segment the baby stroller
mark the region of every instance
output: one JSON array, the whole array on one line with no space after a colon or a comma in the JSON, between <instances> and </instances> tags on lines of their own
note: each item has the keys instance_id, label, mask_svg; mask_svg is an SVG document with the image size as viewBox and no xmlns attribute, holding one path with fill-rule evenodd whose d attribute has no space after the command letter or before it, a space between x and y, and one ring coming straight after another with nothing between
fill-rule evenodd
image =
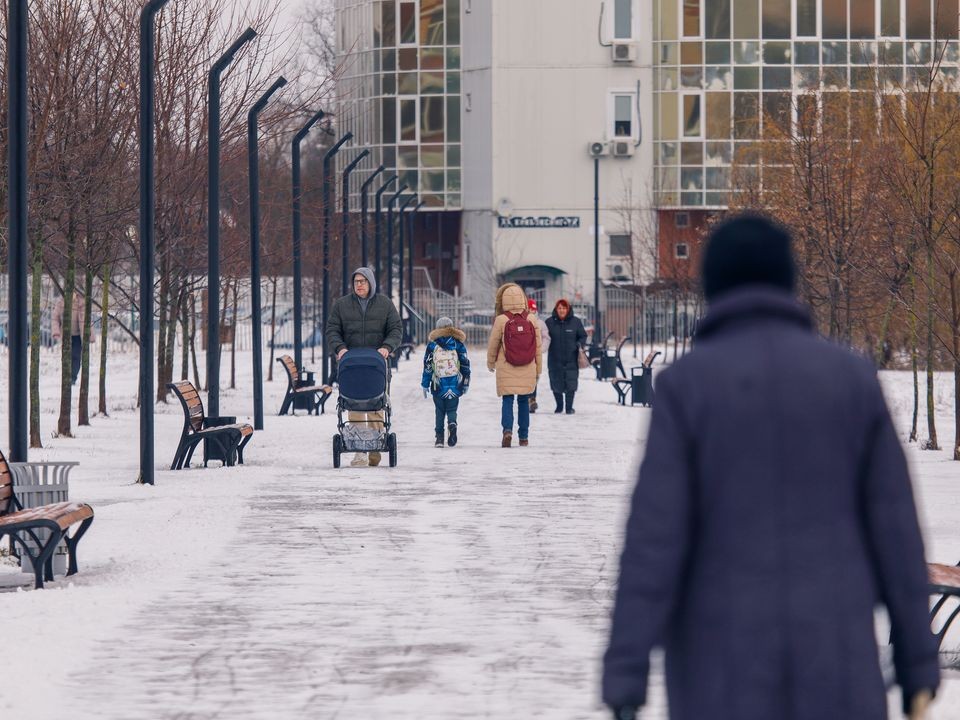
<instances>
[{"instance_id":1,"label":"baby stroller","mask_svg":"<svg viewBox=\"0 0 960 720\"><path fill-rule=\"evenodd\" d=\"M389 396L389 380L387 362L375 349L357 348L344 354L338 365L339 398L337 402L338 432L333 438L333 466L339 469L341 462L341 454L347 452L387 452L389 457L389 467L395 467L397 463L397 436L390 431L391 423L391 410ZM344 419L344 411L367 412L383 412L383 430L372 426L373 421L352 422Z\"/></svg>"}]
</instances>

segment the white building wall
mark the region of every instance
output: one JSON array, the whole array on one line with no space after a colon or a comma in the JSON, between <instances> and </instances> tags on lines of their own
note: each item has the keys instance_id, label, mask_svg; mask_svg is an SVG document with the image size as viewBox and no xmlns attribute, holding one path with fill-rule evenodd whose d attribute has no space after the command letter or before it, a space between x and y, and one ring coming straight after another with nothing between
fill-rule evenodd
<instances>
[{"instance_id":1,"label":"white building wall","mask_svg":"<svg viewBox=\"0 0 960 720\"><path fill-rule=\"evenodd\" d=\"M551 266L566 273L546 285L550 301L563 294L592 302L594 269L593 250L593 162L587 151L589 142L610 140L613 132L611 91L639 92L640 143L631 159L604 157L600 164L600 225L608 234L625 230L624 196L629 187L633 205L649 207L652 194L651 11L648 3L634 2L634 29L638 58L634 64L614 64L610 48L600 45L612 37L613 1L589 0L473 0L464 11L464 177L465 241L470 247L465 275L466 292L490 290L494 277L524 266ZM579 228L499 228L498 215L513 217L578 217ZM600 237L600 278L608 277L609 240ZM632 222L653 229L653 220L637 221L636 214ZM598 37L602 9L605 17Z\"/></svg>"}]
</instances>

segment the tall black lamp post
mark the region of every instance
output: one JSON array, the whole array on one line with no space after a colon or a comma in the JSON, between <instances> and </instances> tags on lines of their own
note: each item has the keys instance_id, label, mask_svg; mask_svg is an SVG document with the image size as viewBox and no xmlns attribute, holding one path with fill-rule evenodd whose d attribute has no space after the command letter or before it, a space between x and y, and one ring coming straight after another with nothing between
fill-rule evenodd
<instances>
[{"instance_id":1,"label":"tall black lamp post","mask_svg":"<svg viewBox=\"0 0 960 720\"><path fill-rule=\"evenodd\" d=\"M414 296L414 284L413 280L414 272L414 239L415 219L417 214L426 202L422 200L412 208L408 215L409 222L408 235L408 304L412 309Z\"/></svg>"},{"instance_id":2,"label":"tall black lamp post","mask_svg":"<svg viewBox=\"0 0 960 720\"><path fill-rule=\"evenodd\" d=\"M368 197L369 189L374 180L384 171L385 166L381 164L378 168L377 167L361 185L361 264L368 267L368 211L369 199Z\"/></svg>"},{"instance_id":3,"label":"tall black lamp post","mask_svg":"<svg viewBox=\"0 0 960 720\"><path fill-rule=\"evenodd\" d=\"M405 239L407 224L404 211L417 198L416 194L411 194L403 201L398 210L399 218L398 266L398 287L399 303L401 318L403 315L402 310L404 299L404 273L405 265L404 261Z\"/></svg>"},{"instance_id":4,"label":"tall black lamp post","mask_svg":"<svg viewBox=\"0 0 960 720\"><path fill-rule=\"evenodd\" d=\"M378 282L382 282L382 195L394 181L398 180L398 175L394 174L385 181L375 193L375 269Z\"/></svg>"},{"instance_id":5,"label":"tall black lamp post","mask_svg":"<svg viewBox=\"0 0 960 720\"><path fill-rule=\"evenodd\" d=\"M302 266L301 255L301 169L300 146L302 141L313 126L325 116L325 112L321 110L316 113L297 131L292 141L292 253L293 269L294 353L295 364L298 369L302 369Z\"/></svg>"},{"instance_id":6,"label":"tall black lamp post","mask_svg":"<svg viewBox=\"0 0 960 720\"><path fill-rule=\"evenodd\" d=\"M386 256L387 270L386 274L387 282L387 295L392 301L393 297L393 252L394 226L395 228L393 209L394 205L398 200L403 192L409 188L408 184L404 184L387 200L387 248Z\"/></svg>"},{"instance_id":7,"label":"tall black lamp post","mask_svg":"<svg viewBox=\"0 0 960 720\"><path fill-rule=\"evenodd\" d=\"M208 74L209 119L208 124L208 281L207 296L208 300L207 315L207 379L208 393L207 414L212 417L219 416L220 325L219 309L220 267L219 214L220 108L220 76L241 48L258 35L252 28L248 28L213 65Z\"/></svg>"},{"instance_id":8,"label":"tall black lamp post","mask_svg":"<svg viewBox=\"0 0 960 720\"><path fill-rule=\"evenodd\" d=\"M154 312L154 274L155 274L154 23L156 15L169 0L151 0L143 8L140 16L140 216L139 216L139 235L140 235L140 482L154 485L154 356L153 313ZM16 308L14 304L14 277L26 277L25 267L21 273L15 269L13 254L20 237L14 231L16 185L10 178L11 332ZM22 385L18 385L14 377L15 337L12 332L11 337L11 461L27 461L25 445L22 457L18 456L12 431L15 415L14 398L17 388L27 392L25 372ZM10 107L10 157L13 158L16 141L19 138L19 113L14 111L13 105L21 90L12 73L9 83ZM26 6L26 2L12 2L9 25L11 36L7 47L12 57L20 33L16 32L21 22L24 26L22 38L25 53L26 31L26 15L14 17L13 6ZM25 174L25 146L22 166ZM20 109L25 114L25 101ZM25 221L25 204L22 212Z\"/></svg>"},{"instance_id":9,"label":"tall black lamp post","mask_svg":"<svg viewBox=\"0 0 960 720\"><path fill-rule=\"evenodd\" d=\"M363 149L351 162L347 164L342 173L342 189L341 193L342 209L341 243L342 247L342 294L346 295L350 289L349 272L350 274L349 261L350 237L349 206L350 193L349 188L349 178L353 171L365 157L370 154L369 149Z\"/></svg>"},{"instance_id":10,"label":"tall black lamp post","mask_svg":"<svg viewBox=\"0 0 960 720\"><path fill-rule=\"evenodd\" d=\"M262 341L260 270L259 164L258 143L258 115L266 106L273 94L288 82L282 75L268 89L248 111L247 121L248 139L248 164L250 220L251 284L253 383L254 427L258 430L263 429Z\"/></svg>"},{"instance_id":11,"label":"tall black lamp post","mask_svg":"<svg viewBox=\"0 0 960 720\"><path fill-rule=\"evenodd\" d=\"M329 308L330 223L332 207L330 193L332 162L335 156L343 146L353 138L352 132L347 132L324 154L322 166L322 198L323 214L322 237L322 335L321 339L322 355L322 380L325 385L329 382L330 372L330 362L326 336Z\"/></svg>"},{"instance_id":12,"label":"tall black lamp post","mask_svg":"<svg viewBox=\"0 0 960 720\"><path fill-rule=\"evenodd\" d=\"M28 253L27 224L28 220L27 161L28 129L27 125L28 9L26 0L10 0L8 10L7 66L8 108L8 298L9 305L8 332L9 365L8 372L8 417L10 461L23 462L28 460L27 423L27 396L28 390L27 367L27 295Z\"/></svg>"},{"instance_id":13,"label":"tall black lamp post","mask_svg":"<svg viewBox=\"0 0 960 720\"><path fill-rule=\"evenodd\" d=\"M594 287L594 322L593 345L599 349L602 340L600 303L600 281L599 258L600 235L599 216L599 157L594 157L594 264L595 268Z\"/></svg>"}]
</instances>

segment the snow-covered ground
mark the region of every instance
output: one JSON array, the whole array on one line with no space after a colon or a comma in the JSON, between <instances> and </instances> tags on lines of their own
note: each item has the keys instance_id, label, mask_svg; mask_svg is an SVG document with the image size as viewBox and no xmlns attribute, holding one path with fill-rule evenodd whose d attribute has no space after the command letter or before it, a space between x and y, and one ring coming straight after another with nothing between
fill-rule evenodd
<instances>
[{"instance_id":1,"label":"snow-covered ground","mask_svg":"<svg viewBox=\"0 0 960 720\"><path fill-rule=\"evenodd\" d=\"M86 500L96 508L96 520L80 546L80 574L37 591L9 562L0 566L0 612L9 672L0 687L0 718L194 719L207 718L542 718L599 720L608 716L598 702L599 659L604 646L626 503L645 438L649 410L617 406L613 389L584 377L574 416L554 415L544 381L542 411L533 416L530 448L500 449L499 404L480 352L475 349L475 381L460 410L460 444L455 448L433 448L433 405L419 394L419 360L402 364L392 386L400 467L332 469L330 449L336 414L276 418L286 381L281 368L265 387L266 429L254 435L243 467L168 471L183 420L176 402L157 410L157 485L135 485L138 469L137 357L113 356L108 379L110 417L96 417L73 438L52 438L59 401L59 359L45 353L42 395L44 449L31 451L31 460L80 460L71 477L71 498ZM960 467L947 452L925 452L908 445L931 559L951 564L960 559ZM238 355L238 391L222 391L221 413L250 418L250 354ZM904 438L910 418L911 380L907 373L886 373L882 378ZM960 718L960 675L948 670L932 719ZM948 448L953 435L950 377L938 377L937 411L941 443ZM657 676L645 718L664 718L661 679ZM6 353L0 354L0 395L6 396ZM6 450L6 406L1 404L0 425ZM959 631L946 639L946 649L960 648ZM229 379L229 356L224 357L222 376Z\"/></svg>"}]
</instances>

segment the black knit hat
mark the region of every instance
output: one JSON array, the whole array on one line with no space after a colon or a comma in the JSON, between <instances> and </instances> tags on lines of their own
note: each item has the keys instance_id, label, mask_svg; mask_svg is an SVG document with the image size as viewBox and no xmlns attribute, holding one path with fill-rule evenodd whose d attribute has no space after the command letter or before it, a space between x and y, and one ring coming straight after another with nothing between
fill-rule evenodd
<instances>
[{"instance_id":1,"label":"black knit hat","mask_svg":"<svg viewBox=\"0 0 960 720\"><path fill-rule=\"evenodd\" d=\"M708 238L702 265L702 279L705 298L709 301L739 286L750 284L761 284L774 286L790 292L794 291L796 271L791 245L791 237L786 229L767 218L752 214L744 214L728 219L712 230Z\"/></svg>"}]
</instances>

